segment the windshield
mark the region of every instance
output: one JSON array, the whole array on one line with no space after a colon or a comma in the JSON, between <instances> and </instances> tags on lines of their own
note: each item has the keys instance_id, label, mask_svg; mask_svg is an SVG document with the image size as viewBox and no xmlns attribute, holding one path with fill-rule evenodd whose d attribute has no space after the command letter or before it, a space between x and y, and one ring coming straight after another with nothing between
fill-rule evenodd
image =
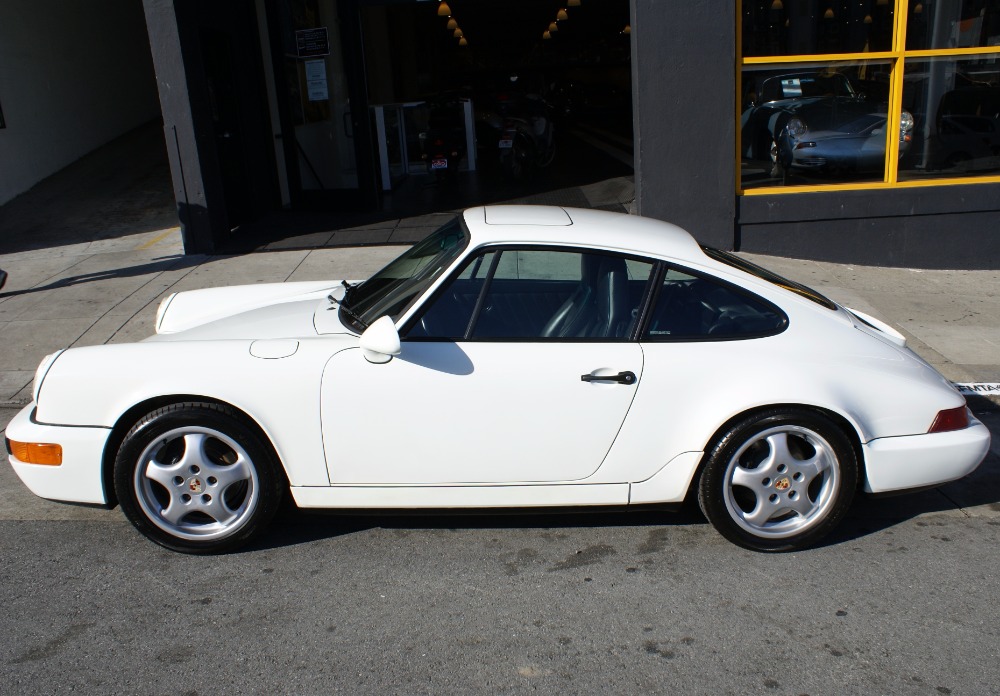
<instances>
[{"instance_id":1,"label":"windshield","mask_svg":"<svg viewBox=\"0 0 1000 696\"><path fill-rule=\"evenodd\" d=\"M395 322L409 307L462 252L470 239L459 216L443 226L391 262L363 283L347 291L339 317L345 324L360 331L380 317L387 315ZM345 306L350 312L343 311Z\"/></svg>"},{"instance_id":2,"label":"windshield","mask_svg":"<svg viewBox=\"0 0 1000 696\"><path fill-rule=\"evenodd\" d=\"M726 252L709 247L702 246L703 251L710 257L721 262L800 295L829 309L836 310L838 306L826 297L802 284L788 280L747 260Z\"/></svg>"}]
</instances>

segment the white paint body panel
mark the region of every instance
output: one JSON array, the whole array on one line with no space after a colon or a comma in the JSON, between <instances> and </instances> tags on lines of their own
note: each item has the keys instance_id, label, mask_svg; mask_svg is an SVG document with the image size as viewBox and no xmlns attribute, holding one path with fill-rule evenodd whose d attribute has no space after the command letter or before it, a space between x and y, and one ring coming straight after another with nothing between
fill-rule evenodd
<instances>
[{"instance_id":1,"label":"white paint body panel","mask_svg":"<svg viewBox=\"0 0 1000 696\"><path fill-rule=\"evenodd\" d=\"M964 477L973 471L988 453L991 435L985 425L975 419L969 427L958 431L891 438L880 438L867 443L864 447L869 473L865 486L865 491L880 493L941 484Z\"/></svg>"},{"instance_id":2,"label":"white paint body panel","mask_svg":"<svg viewBox=\"0 0 1000 696\"><path fill-rule=\"evenodd\" d=\"M339 281L313 281L311 282L271 283L241 286L210 288L174 294L165 299L159 313L156 329L159 334L176 333L220 319L244 313L254 309L307 299L322 299L339 285Z\"/></svg>"},{"instance_id":3,"label":"white paint body panel","mask_svg":"<svg viewBox=\"0 0 1000 696\"><path fill-rule=\"evenodd\" d=\"M625 484L590 485L586 484L565 484L561 485L528 485L488 486L484 485L446 486L336 486L321 488L292 487L291 491L297 505L306 508L462 509L516 507L520 508L539 507L618 505L627 505L629 496L629 486Z\"/></svg>"},{"instance_id":4,"label":"white paint body panel","mask_svg":"<svg viewBox=\"0 0 1000 696\"><path fill-rule=\"evenodd\" d=\"M453 268L479 249L495 244L591 247L658 259L738 285L783 309L789 328L769 338L730 341L611 343L402 342L400 355L381 365L364 361L356 334L344 327L326 295L342 296L340 282L276 284L183 292L166 300L157 318L161 333L143 342L68 349L53 360L36 401L9 423L7 437L24 442L57 442L65 448L64 465L44 468L11 460L17 472L38 496L61 500L102 503L102 457L110 428L127 425L160 399L221 401L249 415L272 442L299 504L311 507L511 507L677 502L686 496L704 453L723 423L751 409L782 405L823 409L855 435L863 453L865 487L873 492L932 485L965 475L977 466L989 447L989 433L978 421L961 431L926 435L936 413L965 403L957 391L890 333L865 325L844 309L833 310L707 257L689 234L665 222L599 212L513 205L502 209L471 209L464 214L472 240ZM579 376L601 370L635 372L634 385L582 382ZM395 324L401 328L449 274L447 270Z\"/></svg>"},{"instance_id":5,"label":"white paint body panel","mask_svg":"<svg viewBox=\"0 0 1000 696\"><path fill-rule=\"evenodd\" d=\"M26 407L12 419L7 428L8 437L22 442L59 443L63 449L63 464L58 466L27 464L10 457L10 462L16 473L30 490L39 497L93 504L103 504L107 502L101 479L101 463L104 449L111 428L68 428L34 423L31 419L31 407Z\"/></svg>"},{"instance_id":6,"label":"white paint body panel","mask_svg":"<svg viewBox=\"0 0 1000 696\"><path fill-rule=\"evenodd\" d=\"M612 375L624 370L642 374L642 352L637 344L562 343L406 342L399 357L385 364L369 364L358 350L343 350L330 361L323 376L323 391L324 435L332 483L412 483L416 484L497 483L585 480L596 472L615 439L635 394L635 385L581 381L581 375L601 370Z\"/></svg>"}]
</instances>

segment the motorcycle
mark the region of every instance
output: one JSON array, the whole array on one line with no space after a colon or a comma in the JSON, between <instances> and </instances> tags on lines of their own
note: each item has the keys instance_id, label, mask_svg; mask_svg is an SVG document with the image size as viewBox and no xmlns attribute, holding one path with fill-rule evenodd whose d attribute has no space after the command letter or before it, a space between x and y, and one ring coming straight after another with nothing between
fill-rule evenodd
<instances>
[{"instance_id":1,"label":"motorcycle","mask_svg":"<svg viewBox=\"0 0 1000 696\"><path fill-rule=\"evenodd\" d=\"M510 179L522 179L531 176L536 169L547 167L552 163L555 155L554 129L549 108L544 100L533 95L499 94L497 101L497 111L501 125L498 146L502 170Z\"/></svg>"},{"instance_id":2,"label":"motorcycle","mask_svg":"<svg viewBox=\"0 0 1000 696\"><path fill-rule=\"evenodd\" d=\"M458 172L459 165L465 154L466 143L461 103L455 101L444 101L431 104L427 131L420 134L422 149L421 157L425 161L428 170L440 179Z\"/></svg>"}]
</instances>

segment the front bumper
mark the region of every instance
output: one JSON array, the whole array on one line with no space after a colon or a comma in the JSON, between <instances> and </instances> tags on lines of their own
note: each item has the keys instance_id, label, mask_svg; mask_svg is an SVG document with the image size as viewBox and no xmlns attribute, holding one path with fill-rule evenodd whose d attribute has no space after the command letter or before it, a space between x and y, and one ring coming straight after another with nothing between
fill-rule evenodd
<instances>
[{"instance_id":1,"label":"front bumper","mask_svg":"<svg viewBox=\"0 0 1000 696\"><path fill-rule=\"evenodd\" d=\"M35 422L32 417L36 405L31 404L19 412L6 428L6 438L18 442L54 443L62 446L63 454L62 464L58 466L29 464L19 461L12 454L8 458L15 472L32 492L39 497L53 500L93 504L108 504L103 484L102 467L104 449L111 432L111 428L46 425Z\"/></svg>"},{"instance_id":2,"label":"front bumper","mask_svg":"<svg viewBox=\"0 0 1000 696\"><path fill-rule=\"evenodd\" d=\"M976 469L989 451L991 435L985 425L973 418L968 427L957 431L875 439L863 446L866 468L865 491L873 493L879 493L937 485L964 477Z\"/></svg>"}]
</instances>

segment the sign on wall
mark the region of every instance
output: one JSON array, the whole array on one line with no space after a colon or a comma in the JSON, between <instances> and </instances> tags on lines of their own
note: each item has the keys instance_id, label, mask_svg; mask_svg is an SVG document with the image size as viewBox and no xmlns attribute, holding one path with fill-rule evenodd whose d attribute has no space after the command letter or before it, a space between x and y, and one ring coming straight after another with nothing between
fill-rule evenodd
<instances>
[{"instance_id":1,"label":"sign on wall","mask_svg":"<svg viewBox=\"0 0 1000 696\"><path fill-rule=\"evenodd\" d=\"M295 31L296 38L297 54L299 58L304 58L326 56L330 53L327 27L319 27Z\"/></svg>"},{"instance_id":2,"label":"sign on wall","mask_svg":"<svg viewBox=\"0 0 1000 696\"><path fill-rule=\"evenodd\" d=\"M325 61L321 59L309 60L304 62L307 92L307 97L309 102L324 101L328 99L328 87Z\"/></svg>"}]
</instances>

